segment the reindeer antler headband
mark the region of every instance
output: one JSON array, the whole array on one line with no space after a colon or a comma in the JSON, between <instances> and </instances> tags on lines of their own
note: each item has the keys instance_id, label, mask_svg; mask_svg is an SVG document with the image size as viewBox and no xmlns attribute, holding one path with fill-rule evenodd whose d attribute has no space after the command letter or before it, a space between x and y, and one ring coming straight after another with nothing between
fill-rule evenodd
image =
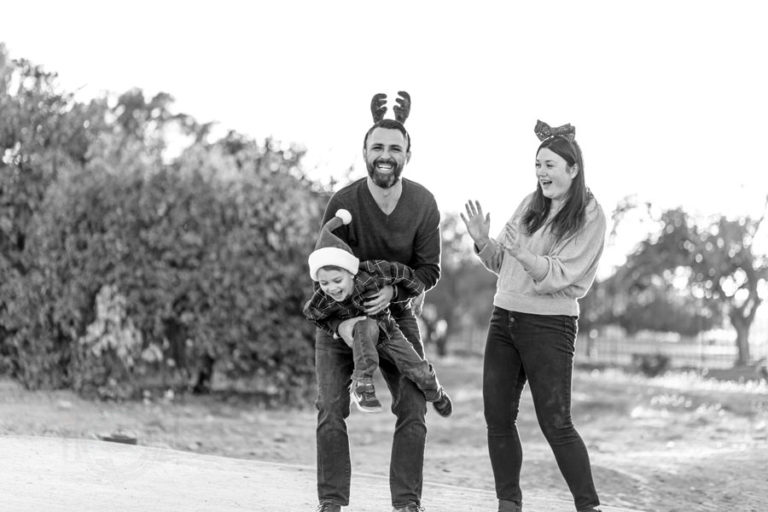
<instances>
[{"instance_id":1,"label":"reindeer antler headband","mask_svg":"<svg viewBox=\"0 0 768 512\"><path fill-rule=\"evenodd\" d=\"M404 124L410 113L411 103L410 95L405 91L398 91L398 97L396 100L397 105L393 109L396 121ZM371 110L374 123L377 123L383 119L387 110L386 103L387 94L381 93L377 93L372 97L371 104Z\"/></svg>"},{"instance_id":2,"label":"reindeer antler headband","mask_svg":"<svg viewBox=\"0 0 768 512\"><path fill-rule=\"evenodd\" d=\"M571 142L573 142L575 138L575 127L569 124L567 124L557 127L551 127L546 123L542 122L541 120L537 120L537 123L534 129L535 133L541 142L552 137L559 136L564 138Z\"/></svg>"}]
</instances>

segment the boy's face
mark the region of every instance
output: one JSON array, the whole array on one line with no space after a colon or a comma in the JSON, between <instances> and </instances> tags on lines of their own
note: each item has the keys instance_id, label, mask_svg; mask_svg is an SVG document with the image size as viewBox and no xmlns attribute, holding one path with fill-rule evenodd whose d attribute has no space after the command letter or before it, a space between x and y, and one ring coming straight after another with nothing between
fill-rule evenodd
<instances>
[{"instance_id":1,"label":"boy's face","mask_svg":"<svg viewBox=\"0 0 768 512\"><path fill-rule=\"evenodd\" d=\"M348 271L341 269L330 269L322 268L317 271L317 277L318 283L322 291L332 298L335 302L341 302L347 299L352 293L354 285L354 276Z\"/></svg>"}]
</instances>

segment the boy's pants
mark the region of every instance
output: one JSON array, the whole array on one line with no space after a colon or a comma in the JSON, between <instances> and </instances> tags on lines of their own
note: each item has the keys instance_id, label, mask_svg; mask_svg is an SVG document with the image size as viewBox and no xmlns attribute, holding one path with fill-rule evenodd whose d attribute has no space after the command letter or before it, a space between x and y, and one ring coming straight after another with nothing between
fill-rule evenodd
<instances>
[{"instance_id":1,"label":"boy's pants","mask_svg":"<svg viewBox=\"0 0 768 512\"><path fill-rule=\"evenodd\" d=\"M371 381L374 371L379 367L379 350L393 361L399 371L414 383L424 394L427 401L433 402L440 398L440 386L433 368L428 362L419 355L394 322L389 325L382 321L383 326L376 320L371 317L356 323L353 330L353 343L352 347L354 363L354 370L352 376L354 386L357 381Z\"/></svg>"}]
</instances>

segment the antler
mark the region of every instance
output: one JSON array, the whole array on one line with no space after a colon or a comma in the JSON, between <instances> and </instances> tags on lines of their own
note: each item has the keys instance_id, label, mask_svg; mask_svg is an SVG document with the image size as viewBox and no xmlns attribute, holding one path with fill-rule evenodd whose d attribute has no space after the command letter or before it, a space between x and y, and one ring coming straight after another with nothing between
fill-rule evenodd
<instances>
[{"instance_id":1,"label":"antler","mask_svg":"<svg viewBox=\"0 0 768 512\"><path fill-rule=\"evenodd\" d=\"M371 104L371 110L373 118L374 124L382 120L387 110L386 103L386 94L382 93L377 93L372 97Z\"/></svg>"},{"instance_id":2,"label":"antler","mask_svg":"<svg viewBox=\"0 0 768 512\"><path fill-rule=\"evenodd\" d=\"M411 105L411 99L409 94L405 91L399 91L398 94L399 97L396 100L397 105L393 109L395 114L395 118L399 123L404 123L408 117L410 113Z\"/></svg>"}]
</instances>

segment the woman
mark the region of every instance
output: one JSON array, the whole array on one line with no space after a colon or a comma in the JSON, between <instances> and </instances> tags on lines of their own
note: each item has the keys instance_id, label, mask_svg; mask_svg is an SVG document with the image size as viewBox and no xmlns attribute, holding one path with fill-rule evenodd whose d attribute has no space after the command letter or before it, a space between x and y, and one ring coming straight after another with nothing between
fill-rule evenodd
<instances>
[{"instance_id":1,"label":"woman","mask_svg":"<svg viewBox=\"0 0 768 512\"><path fill-rule=\"evenodd\" d=\"M570 489L578 512L598 512L599 501L593 481L587 449L571 421L571 387L574 346L577 330L578 300L585 295L593 281L604 244L606 221L603 211L586 186L581 151L574 138L575 130L569 125L553 129L539 120L534 131L542 142L536 153L537 190L524 198L496 240L489 238L490 214L484 216L480 203L469 201L465 206L467 216L461 215L483 264L499 276L484 356L483 394L489 449L500 512L522 512L522 495L519 483L522 449L516 426L520 398L525 382L529 382L539 424L554 453L558 465Z\"/></svg>"}]
</instances>

